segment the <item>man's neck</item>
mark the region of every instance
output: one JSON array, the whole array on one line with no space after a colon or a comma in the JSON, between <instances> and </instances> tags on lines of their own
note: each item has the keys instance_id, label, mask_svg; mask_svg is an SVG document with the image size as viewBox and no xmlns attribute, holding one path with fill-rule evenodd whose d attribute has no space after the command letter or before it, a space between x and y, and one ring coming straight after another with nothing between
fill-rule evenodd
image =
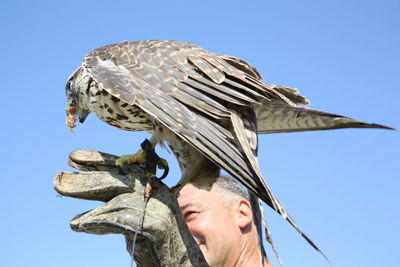
<instances>
[{"instance_id":1,"label":"man's neck","mask_svg":"<svg viewBox=\"0 0 400 267\"><path fill-rule=\"evenodd\" d=\"M252 237L251 233L248 233L248 235L245 235L241 245L242 246L240 254L236 260L237 261L230 266L235 267L254 267L258 266L263 267L272 267L272 264L269 263L268 264L266 258L262 264L261 259L261 255L259 252L259 248L254 240L249 240L249 238L251 239ZM228 267L228 265L225 266Z\"/></svg>"}]
</instances>

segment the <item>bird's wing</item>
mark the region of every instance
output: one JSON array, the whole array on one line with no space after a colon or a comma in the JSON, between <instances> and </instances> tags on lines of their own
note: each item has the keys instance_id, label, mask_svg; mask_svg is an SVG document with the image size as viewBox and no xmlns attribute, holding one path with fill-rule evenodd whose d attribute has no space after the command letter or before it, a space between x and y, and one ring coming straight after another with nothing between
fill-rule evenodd
<instances>
[{"instance_id":1,"label":"bird's wing","mask_svg":"<svg viewBox=\"0 0 400 267\"><path fill-rule=\"evenodd\" d=\"M230 131L217 123L214 119L230 119L230 112L225 103L242 106L247 106L257 103L263 89L259 89L260 93L239 84L235 87L224 82L223 75L227 72L236 76L245 76L243 73L217 57L207 55L213 55L192 44L172 41L142 41L137 42L128 42L102 47L91 52L84 59L83 66L86 71L91 74L95 82L114 96L128 103L137 105L217 164L240 180L254 191L263 184L251 179L253 173L249 165L245 162L241 151L233 142L234 137ZM222 71L212 64L218 65Z\"/></svg>"},{"instance_id":2,"label":"bird's wing","mask_svg":"<svg viewBox=\"0 0 400 267\"><path fill-rule=\"evenodd\" d=\"M83 67L103 89L121 100L138 106L200 152L229 173L285 218L315 247L289 216L267 186L259 170L257 160L257 138L254 112L243 116L242 111L251 111L251 106L260 104L260 99L267 101L274 100L294 104L289 91L282 92L260 82L256 72L243 61L228 59L208 52L192 44L172 41L140 41L138 42L128 42L102 47L91 52L84 58Z\"/></svg>"},{"instance_id":3,"label":"bird's wing","mask_svg":"<svg viewBox=\"0 0 400 267\"><path fill-rule=\"evenodd\" d=\"M95 82L114 96L128 103L137 105L184 140L192 145L206 156L235 177L272 207L276 207L264 190L264 182L256 177L252 166L244 155L241 147L234 142L235 138L230 128L231 111L229 106L246 107L259 104L259 98L285 101L286 97L258 82L256 78L237 68L217 55L208 52L192 44L173 41L141 41L137 42L127 42L102 47L91 52L84 58L83 67L93 78ZM221 125L220 121L227 121L227 125Z\"/></svg>"}]
</instances>

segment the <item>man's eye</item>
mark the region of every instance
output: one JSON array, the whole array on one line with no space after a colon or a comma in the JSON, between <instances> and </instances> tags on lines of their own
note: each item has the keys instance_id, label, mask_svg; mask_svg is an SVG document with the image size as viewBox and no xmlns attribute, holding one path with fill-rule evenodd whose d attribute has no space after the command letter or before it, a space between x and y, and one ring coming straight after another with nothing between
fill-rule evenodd
<instances>
[{"instance_id":1,"label":"man's eye","mask_svg":"<svg viewBox=\"0 0 400 267\"><path fill-rule=\"evenodd\" d=\"M188 211L186 212L185 212L183 216L185 220L189 220L194 218L197 214L197 212L195 211Z\"/></svg>"}]
</instances>

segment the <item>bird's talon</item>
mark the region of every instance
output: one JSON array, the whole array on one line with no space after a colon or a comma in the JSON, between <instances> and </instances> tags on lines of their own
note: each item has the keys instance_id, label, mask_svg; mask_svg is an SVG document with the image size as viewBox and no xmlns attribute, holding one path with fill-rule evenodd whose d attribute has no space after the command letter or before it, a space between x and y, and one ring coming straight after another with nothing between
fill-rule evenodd
<instances>
[{"instance_id":1,"label":"bird's talon","mask_svg":"<svg viewBox=\"0 0 400 267\"><path fill-rule=\"evenodd\" d=\"M162 158L160 158L160 160L162 163L157 165L158 169L164 169L168 168L168 161L166 159Z\"/></svg>"}]
</instances>

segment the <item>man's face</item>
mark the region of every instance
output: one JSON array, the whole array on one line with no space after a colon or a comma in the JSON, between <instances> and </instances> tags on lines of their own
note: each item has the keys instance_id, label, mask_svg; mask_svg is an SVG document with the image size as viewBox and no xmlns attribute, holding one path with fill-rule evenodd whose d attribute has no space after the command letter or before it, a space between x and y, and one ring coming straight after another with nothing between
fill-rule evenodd
<instances>
[{"instance_id":1,"label":"man's face","mask_svg":"<svg viewBox=\"0 0 400 267\"><path fill-rule=\"evenodd\" d=\"M179 195L178 202L183 216L188 226L189 230L198 244L208 264L214 266L228 262L229 256L235 255L240 249L241 232L236 220L238 220L234 205L229 205L220 198L216 192L201 190L190 184L186 184L182 189Z\"/></svg>"}]
</instances>

